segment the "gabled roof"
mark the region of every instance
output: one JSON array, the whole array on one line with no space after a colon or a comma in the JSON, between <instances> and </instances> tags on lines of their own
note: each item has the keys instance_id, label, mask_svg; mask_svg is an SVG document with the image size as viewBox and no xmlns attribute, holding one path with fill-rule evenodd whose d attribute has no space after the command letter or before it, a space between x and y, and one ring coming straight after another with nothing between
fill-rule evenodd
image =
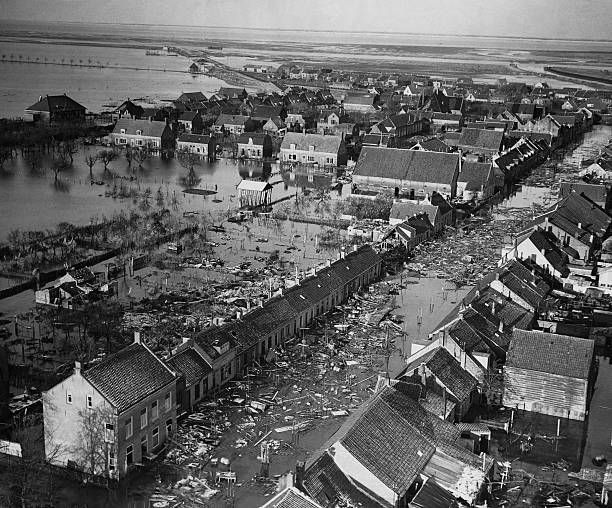
<instances>
[{"instance_id":1,"label":"gabled roof","mask_svg":"<svg viewBox=\"0 0 612 508\"><path fill-rule=\"evenodd\" d=\"M435 225L441 217L442 213L437 206L414 201L393 202L390 213L390 218L392 219L405 220L411 217L422 214L427 214L430 222Z\"/></svg>"},{"instance_id":2,"label":"gabled roof","mask_svg":"<svg viewBox=\"0 0 612 508\"><path fill-rule=\"evenodd\" d=\"M36 103L27 108L26 111L57 113L60 113L70 111L80 111L84 112L86 108L71 98L64 94L65 95L48 95L43 97Z\"/></svg>"},{"instance_id":3,"label":"gabled roof","mask_svg":"<svg viewBox=\"0 0 612 508\"><path fill-rule=\"evenodd\" d=\"M506 366L521 369L529 370L580 379L588 379L592 363L594 350L594 340L538 331L528 331L515 329L507 356Z\"/></svg>"},{"instance_id":4,"label":"gabled roof","mask_svg":"<svg viewBox=\"0 0 612 508\"><path fill-rule=\"evenodd\" d=\"M339 151L343 141L341 136L310 134L297 133L293 132L287 132L281 144L281 149L289 150L292 144L294 144L297 150L309 151L309 150L312 145L314 152L327 153L336 153Z\"/></svg>"},{"instance_id":5,"label":"gabled roof","mask_svg":"<svg viewBox=\"0 0 612 508\"><path fill-rule=\"evenodd\" d=\"M478 381L460 365L460 364L445 348L440 346L427 353L421 357L408 364L405 371L406 373L415 371L423 362L427 368L447 389L459 402L463 402L469 399L470 395L477 385Z\"/></svg>"},{"instance_id":6,"label":"gabled roof","mask_svg":"<svg viewBox=\"0 0 612 508\"><path fill-rule=\"evenodd\" d=\"M464 128L459 139L459 146L466 149L483 149L487 150L498 151L501 149L504 133L500 131L484 129L468 128Z\"/></svg>"},{"instance_id":7,"label":"gabled roof","mask_svg":"<svg viewBox=\"0 0 612 508\"><path fill-rule=\"evenodd\" d=\"M211 137L210 135L192 134L187 133L183 133L178 137L177 141L182 142L198 144L204 144L208 145L210 141Z\"/></svg>"},{"instance_id":8,"label":"gabled roof","mask_svg":"<svg viewBox=\"0 0 612 508\"><path fill-rule=\"evenodd\" d=\"M197 351L192 348L188 348L167 360L167 363L171 369L185 377L186 386L190 386L200 382L203 379L212 371L212 368Z\"/></svg>"},{"instance_id":9,"label":"gabled roof","mask_svg":"<svg viewBox=\"0 0 612 508\"><path fill-rule=\"evenodd\" d=\"M249 120L249 117L242 115L232 115L224 113L221 113L215 122L215 126L235 125L242 126Z\"/></svg>"},{"instance_id":10,"label":"gabled roof","mask_svg":"<svg viewBox=\"0 0 612 508\"><path fill-rule=\"evenodd\" d=\"M481 186L486 186L492 170L492 163L488 162L464 162L462 165L462 169L458 177L458 182L467 182L466 189L469 190L480 190Z\"/></svg>"},{"instance_id":11,"label":"gabled roof","mask_svg":"<svg viewBox=\"0 0 612 508\"><path fill-rule=\"evenodd\" d=\"M263 146L265 138L267 134L263 133L256 133L251 132L247 133L243 133L238 137L237 142L239 144L251 144L259 146Z\"/></svg>"},{"instance_id":12,"label":"gabled roof","mask_svg":"<svg viewBox=\"0 0 612 508\"><path fill-rule=\"evenodd\" d=\"M94 366L82 372L83 377L87 380L121 413L155 392L173 382L176 378L164 364L147 348L143 344L134 343L114 354L109 356Z\"/></svg>"},{"instance_id":13,"label":"gabled roof","mask_svg":"<svg viewBox=\"0 0 612 508\"><path fill-rule=\"evenodd\" d=\"M302 493L301 491L294 487L291 487L282 491L277 494L263 505L259 508L322 508L320 505Z\"/></svg>"},{"instance_id":14,"label":"gabled roof","mask_svg":"<svg viewBox=\"0 0 612 508\"><path fill-rule=\"evenodd\" d=\"M575 192L579 194L583 194L585 197L598 204L605 204L607 201L609 189L606 185L595 184L591 184L583 182L560 182L559 197L564 198L572 192Z\"/></svg>"},{"instance_id":15,"label":"gabled roof","mask_svg":"<svg viewBox=\"0 0 612 508\"><path fill-rule=\"evenodd\" d=\"M198 102L206 102L207 100L206 96L202 92L199 91L195 92L184 92L179 96L178 101L191 103Z\"/></svg>"},{"instance_id":16,"label":"gabled roof","mask_svg":"<svg viewBox=\"0 0 612 508\"><path fill-rule=\"evenodd\" d=\"M568 261L568 256L562 249L557 246L558 241L553 234L545 231L537 230L531 232L528 238L532 243L543 255L553 268L560 273L561 277L566 277L569 275L570 271L567 265Z\"/></svg>"},{"instance_id":17,"label":"gabled roof","mask_svg":"<svg viewBox=\"0 0 612 508\"><path fill-rule=\"evenodd\" d=\"M165 121L154 121L125 118L120 118L117 122L113 130L113 134L121 135L121 129L125 129L125 134L132 135L138 135L136 131L141 131L141 136L161 138L166 128L169 128Z\"/></svg>"},{"instance_id":18,"label":"gabled roof","mask_svg":"<svg viewBox=\"0 0 612 508\"><path fill-rule=\"evenodd\" d=\"M450 151L450 147L440 139L435 137L430 139L419 142L420 146L425 150L429 151L433 151L446 153Z\"/></svg>"},{"instance_id":19,"label":"gabled roof","mask_svg":"<svg viewBox=\"0 0 612 508\"><path fill-rule=\"evenodd\" d=\"M186 111L182 113L178 119L180 121L192 121L200 114L196 111Z\"/></svg>"},{"instance_id":20,"label":"gabled roof","mask_svg":"<svg viewBox=\"0 0 612 508\"><path fill-rule=\"evenodd\" d=\"M315 460L311 466L306 469L303 484L306 491L323 506L327 506L338 497L346 500L354 506L373 508L392 508L391 505L382 499L376 497L374 493L367 494L358 488L342 471L336 464L328 452L324 452Z\"/></svg>"},{"instance_id":21,"label":"gabled roof","mask_svg":"<svg viewBox=\"0 0 612 508\"><path fill-rule=\"evenodd\" d=\"M445 184L452 184L455 180L458 171L459 161L459 155L455 154L435 152L407 150L393 148L363 147L354 171L354 175L368 177L375 177Z\"/></svg>"}]
</instances>

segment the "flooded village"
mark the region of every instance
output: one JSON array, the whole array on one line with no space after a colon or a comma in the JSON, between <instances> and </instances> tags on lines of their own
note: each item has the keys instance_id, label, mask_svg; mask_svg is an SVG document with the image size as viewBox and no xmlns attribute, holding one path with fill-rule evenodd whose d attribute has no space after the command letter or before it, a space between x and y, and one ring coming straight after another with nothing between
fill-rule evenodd
<instances>
[{"instance_id":1,"label":"flooded village","mask_svg":"<svg viewBox=\"0 0 612 508\"><path fill-rule=\"evenodd\" d=\"M0 506L237 507L399 508L612 506L612 258L612 93L607 76L547 69L529 82L461 73L406 72L354 66L219 58L221 45L137 45L143 60L176 59L177 73L220 81L215 91L183 88L162 100L129 97L95 110L70 94L40 89L23 105L22 117L0 119ZM26 62L34 66L96 67L96 61L45 61ZM27 65L15 52L1 61Z\"/></svg>"}]
</instances>

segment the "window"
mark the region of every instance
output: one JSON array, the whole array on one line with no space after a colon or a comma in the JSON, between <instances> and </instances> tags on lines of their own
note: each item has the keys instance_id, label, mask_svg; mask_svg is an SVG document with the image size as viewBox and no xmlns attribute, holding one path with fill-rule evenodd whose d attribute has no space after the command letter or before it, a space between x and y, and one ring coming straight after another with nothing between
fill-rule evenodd
<instances>
[{"instance_id":1,"label":"window","mask_svg":"<svg viewBox=\"0 0 612 508\"><path fill-rule=\"evenodd\" d=\"M147 412L147 408L146 407L140 410L140 428L142 429L146 427L148 422Z\"/></svg>"},{"instance_id":2,"label":"window","mask_svg":"<svg viewBox=\"0 0 612 508\"><path fill-rule=\"evenodd\" d=\"M141 457L143 457L147 455L148 451L148 438L147 434L144 434L141 438Z\"/></svg>"},{"instance_id":3,"label":"window","mask_svg":"<svg viewBox=\"0 0 612 508\"><path fill-rule=\"evenodd\" d=\"M126 448L126 463L128 466L132 464L133 464L133 447L132 445L128 445Z\"/></svg>"},{"instance_id":4,"label":"window","mask_svg":"<svg viewBox=\"0 0 612 508\"><path fill-rule=\"evenodd\" d=\"M172 434L173 426L173 424L172 419L168 419L166 422L166 435L168 435Z\"/></svg>"},{"instance_id":5,"label":"window","mask_svg":"<svg viewBox=\"0 0 612 508\"><path fill-rule=\"evenodd\" d=\"M165 397L165 409L166 411L170 411L172 406L172 393L170 392L168 392Z\"/></svg>"},{"instance_id":6,"label":"window","mask_svg":"<svg viewBox=\"0 0 612 508\"><path fill-rule=\"evenodd\" d=\"M87 395L87 401L86 399L87 408L91 409L93 406L93 400L91 395Z\"/></svg>"},{"instance_id":7,"label":"window","mask_svg":"<svg viewBox=\"0 0 612 508\"><path fill-rule=\"evenodd\" d=\"M141 139L137 140L136 139L136 143L138 146L142 146L143 144L143 140L139 140Z\"/></svg>"},{"instance_id":8,"label":"window","mask_svg":"<svg viewBox=\"0 0 612 508\"><path fill-rule=\"evenodd\" d=\"M308 156L308 161L310 162L314 162L315 159L314 156Z\"/></svg>"},{"instance_id":9,"label":"window","mask_svg":"<svg viewBox=\"0 0 612 508\"><path fill-rule=\"evenodd\" d=\"M202 391L205 395L208 390L208 378L207 378L202 381L203 387Z\"/></svg>"},{"instance_id":10,"label":"window","mask_svg":"<svg viewBox=\"0 0 612 508\"><path fill-rule=\"evenodd\" d=\"M156 400L152 403L151 410L151 415L152 420L154 420L158 418L159 409L158 406L158 401Z\"/></svg>"},{"instance_id":11,"label":"window","mask_svg":"<svg viewBox=\"0 0 612 508\"><path fill-rule=\"evenodd\" d=\"M267 346L269 350L272 346L271 340L271 336L269 337L268 338L268 344Z\"/></svg>"},{"instance_id":12,"label":"window","mask_svg":"<svg viewBox=\"0 0 612 508\"><path fill-rule=\"evenodd\" d=\"M111 443L114 442L114 424L112 423L106 423L105 426L105 442Z\"/></svg>"},{"instance_id":13,"label":"window","mask_svg":"<svg viewBox=\"0 0 612 508\"><path fill-rule=\"evenodd\" d=\"M136 135L142 135L142 130L136 130Z\"/></svg>"},{"instance_id":14,"label":"window","mask_svg":"<svg viewBox=\"0 0 612 508\"><path fill-rule=\"evenodd\" d=\"M295 150L296 146L296 145L292 143L291 145L290 143L290 150Z\"/></svg>"},{"instance_id":15,"label":"window","mask_svg":"<svg viewBox=\"0 0 612 508\"><path fill-rule=\"evenodd\" d=\"M200 398L200 385L199 383L195 385L195 388L194 399L197 400Z\"/></svg>"},{"instance_id":16,"label":"window","mask_svg":"<svg viewBox=\"0 0 612 508\"><path fill-rule=\"evenodd\" d=\"M159 427L155 427L157 428L153 429L152 436L152 448L154 448L158 446L159 444Z\"/></svg>"},{"instance_id":17,"label":"window","mask_svg":"<svg viewBox=\"0 0 612 508\"><path fill-rule=\"evenodd\" d=\"M66 397L66 401L68 404L72 404L72 394L67 392Z\"/></svg>"},{"instance_id":18,"label":"window","mask_svg":"<svg viewBox=\"0 0 612 508\"><path fill-rule=\"evenodd\" d=\"M126 436L124 437L128 438L132 436L133 432L133 430L132 417L131 417L127 419L125 423L125 430Z\"/></svg>"},{"instance_id":19,"label":"window","mask_svg":"<svg viewBox=\"0 0 612 508\"><path fill-rule=\"evenodd\" d=\"M121 134L125 134L126 133L125 129L121 129L120 132Z\"/></svg>"},{"instance_id":20,"label":"window","mask_svg":"<svg viewBox=\"0 0 612 508\"><path fill-rule=\"evenodd\" d=\"M108 461L108 469L111 473L115 471L116 469L116 457L115 452L113 448L109 448Z\"/></svg>"},{"instance_id":21,"label":"window","mask_svg":"<svg viewBox=\"0 0 612 508\"><path fill-rule=\"evenodd\" d=\"M119 141L120 144L126 144L127 142L126 138L121 138Z\"/></svg>"}]
</instances>

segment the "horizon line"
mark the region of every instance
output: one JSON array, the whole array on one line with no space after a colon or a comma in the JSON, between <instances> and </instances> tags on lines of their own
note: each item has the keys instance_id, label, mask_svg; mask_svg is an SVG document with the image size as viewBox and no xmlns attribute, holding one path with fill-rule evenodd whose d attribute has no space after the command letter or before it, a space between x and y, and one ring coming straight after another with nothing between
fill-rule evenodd
<instances>
[{"instance_id":1,"label":"horizon line","mask_svg":"<svg viewBox=\"0 0 612 508\"><path fill-rule=\"evenodd\" d=\"M53 20L49 21L20 19L1 19L0 23L5 22L21 22L26 23L57 24L62 23L66 24L130 26L171 27L213 29L227 29L257 31L267 31L274 30L282 32L303 32L326 33L349 34L396 35L435 37L462 37L480 39L498 39L521 40L548 41L577 42L608 43L612 43L612 39L557 38L529 36L518 36L504 35L500 36L492 35L427 33L421 32L406 32L392 31L386 32L378 31L356 30L329 30L298 28L271 28L235 26L222 26L200 25L144 23L109 22L97 21L65 21Z\"/></svg>"}]
</instances>

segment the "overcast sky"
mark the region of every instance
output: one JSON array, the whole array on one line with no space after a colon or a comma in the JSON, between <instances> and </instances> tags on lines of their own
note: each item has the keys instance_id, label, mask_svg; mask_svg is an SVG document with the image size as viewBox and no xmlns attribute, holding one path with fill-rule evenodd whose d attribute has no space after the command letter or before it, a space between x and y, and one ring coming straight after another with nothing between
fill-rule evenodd
<instances>
[{"instance_id":1,"label":"overcast sky","mask_svg":"<svg viewBox=\"0 0 612 508\"><path fill-rule=\"evenodd\" d=\"M282 27L288 29L325 30L475 35L558 38L601 39L612 40L612 0L351 0L73 0L0 0L0 19L104 22L264 28Z\"/></svg>"}]
</instances>

